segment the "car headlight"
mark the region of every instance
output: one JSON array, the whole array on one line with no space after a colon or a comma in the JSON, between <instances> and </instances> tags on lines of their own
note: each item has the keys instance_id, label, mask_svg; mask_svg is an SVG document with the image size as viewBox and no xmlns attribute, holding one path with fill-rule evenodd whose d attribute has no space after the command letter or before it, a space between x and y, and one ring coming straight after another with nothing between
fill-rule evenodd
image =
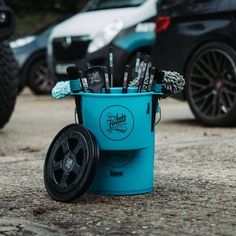
<instances>
[{"instance_id":1,"label":"car headlight","mask_svg":"<svg viewBox=\"0 0 236 236\"><path fill-rule=\"evenodd\" d=\"M143 22L145 23L140 23L136 25L135 30L135 32L139 33L154 32L155 32L155 30L156 24L152 22Z\"/></svg>"},{"instance_id":2,"label":"car headlight","mask_svg":"<svg viewBox=\"0 0 236 236\"><path fill-rule=\"evenodd\" d=\"M124 25L122 21L120 20L115 20L107 25L96 35L94 39L90 44L88 48L88 52L91 53L96 51L110 43L114 38L122 29Z\"/></svg>"},{"instance_id":3,"label":"car headlight","mask_svg":"<svg viewBox=\"0 0 236 236\"><path fill-rule=\"evenodd\" d=\"M35 40L35 36L28 36L30 37L21 38L14 41L11 41L10 44L11 48L16 48L24 46L34 41Z\"/></svg>"}]
</instances>

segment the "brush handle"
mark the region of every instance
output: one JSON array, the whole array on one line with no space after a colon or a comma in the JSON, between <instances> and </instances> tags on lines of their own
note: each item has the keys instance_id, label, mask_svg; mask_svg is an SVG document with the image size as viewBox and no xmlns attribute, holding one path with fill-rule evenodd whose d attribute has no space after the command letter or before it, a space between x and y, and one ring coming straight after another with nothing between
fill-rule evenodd
<instances>
[{"instance_id":1,"label":"brush handle","mask_svg":"<svg viewBox=\"0 0 236 236\"><path fill-rule=\"evenodd\" d=\"M107 67L104 67L104 71L105 81L105 93L110 93L110 92L109 77Z\"/></svg>"},{"instance_id":2,"label":"brush handle","mask_svg":"<svg viewBox=\"0 0 236 236\"><path fill-rule=\"evenodd\" d=\"M113 87L114 73L114 64L113 66L114 62L114 58L113 47L110 47L109 52L109 64L110 80L110 86Z\"/></svg>"},{"instance_id":3,"label":"brush handle","mask_svg":"<svg viewBox=\"0 0 236 236\"><path fill-rule=\"evenodd\" d=\"M155 74L156 68L154 67L152 67L150 72L150 76L148 84L147 90L149 93L152 89L153 82Z\"/></svg>"},{"instance_id":4,"label":"brush handle","mask_svg":"<svg viewBox=\"0 0 236 236\"><path fill-rule=\"evenodd\" d=\"M86 64L86 68L89 69L91 68L91 65L88 61Z\"/></svg>"},{"instance_id":5,"label":"brush handle","mask_svg":"<svg viewBox=\"0 0 236 236\"><path fill-rule=\"evenodd\" d=\"M134 73L134 78L133 79L137 78L139 74L139 70L141 59L141 54L142 53L138 52L136 58L135 68Z\"/></svg>"},{"instance_id":6,"label":"brush handle","mask_svg":"<svg viewBox=\"0 0 236 236\"><path fill-rule=\"evenodd\" d=\"M81 78L81 79L85 93L86 92L88 91L88 83L86 78L85 77Z\"/></svg>"},{"instance_id":7,"label":"brush handle","mask_svg":"<svg viewBox=\"0 0 236 236\"><path fill-rule=\"evenodd\" d=\"M84 76L82 72L83 71L79 71L79 76L82 88L83 92L87 92L88 90L88 84L87 80Z\"/></svg>"},{"instance_id":8,"label":"brush handle","mask_svg":"<svg viewBox=\"0 0 236 236\"><path fill-rule=\"evenodd\" d=\"M122 93L127 93L128 81L128 77L130 69L130 66L128 65L126 65L124 74L123 83L123 88Z\"/></svg>"},{"instance_id":9,"label":"brush handle","mask_svg":"<svg viewBox=\"0 0 236 236\"><path fill-rule=\"evenodd\" d=\"M142 90L142 88L143 86L146 73L149 61L149 56L147 55L146 54L142 68L140 79L138 89L137 93L138 92L139 94Z\"/></svg>"},{"instance_id":10,"label":"brush handle","mask_svg":"<svg viewBox=\"0 0 236 236\"><path fill-rule=\"evenodd\" d=\"M79 77L79 70L77 66L71 66L67 67L67 73L70 80L77 80Z\"/></svg>"}]
</instances>

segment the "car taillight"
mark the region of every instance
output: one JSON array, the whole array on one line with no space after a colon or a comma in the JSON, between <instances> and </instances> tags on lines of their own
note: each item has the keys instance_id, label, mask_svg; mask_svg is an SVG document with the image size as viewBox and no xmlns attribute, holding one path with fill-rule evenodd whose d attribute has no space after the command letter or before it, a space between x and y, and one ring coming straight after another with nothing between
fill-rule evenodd
<instances>
[{"instance_id":1,"label":"car taillight","mask_svg":"<svg viewBox=\"0 0 236 236\"><path fill-rule=\"evenodd\" d=\"M159 16L156 20L156 32L159 33L167 29L169 26L171 22L171 18L168 16Z\"/></svg>"}]
</instances>

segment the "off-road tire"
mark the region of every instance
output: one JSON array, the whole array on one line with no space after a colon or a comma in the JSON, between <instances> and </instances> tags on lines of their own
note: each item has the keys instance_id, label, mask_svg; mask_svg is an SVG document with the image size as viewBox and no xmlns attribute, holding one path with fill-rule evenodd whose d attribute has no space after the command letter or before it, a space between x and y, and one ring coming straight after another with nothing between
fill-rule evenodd
<instances>
[{"instance_id":1,"label":"off-road tire","mask_svg":"<svg viewBox=\"0 0 236 236\"><path fill-rule=\"evenodd\" d=\"M8 42L4 41L5 42L0 42L0 128L2 128L9 120L14 109L15 104L18 91L18 66L15 59L13 54L9 46Z\"/></svg>"}]
</instances>

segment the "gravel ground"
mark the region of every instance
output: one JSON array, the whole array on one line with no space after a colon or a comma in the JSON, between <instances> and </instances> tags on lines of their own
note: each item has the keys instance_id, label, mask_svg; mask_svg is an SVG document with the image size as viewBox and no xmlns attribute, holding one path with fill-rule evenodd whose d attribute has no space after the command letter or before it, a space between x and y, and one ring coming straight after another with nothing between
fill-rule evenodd
<instances>
[{"instance_id":1,"label":"gravel ground","mask_svg":"<svg viewBox=\"0 0 236 236\"><path fill-rule=\"evenodd\" d=\"M120 197L104 196L85 194L78 202L65 204L56 202L49 198L44 187L42 175L44 158L48 147L54 136L60 129L74 120L74 101L70 99L55 101L48 97L37 97L30 94L24 94L19 97L14 115L11 121L0 133L0 235L111 235L221 235L236 235L236 174L235 170L236 132L236 128L205 128L196 123L186 103L169 99L161 101L162 113L162 120L156 130L155 183L155 189L153 193L142 195Z\"/></svg>"}]
</instances>

